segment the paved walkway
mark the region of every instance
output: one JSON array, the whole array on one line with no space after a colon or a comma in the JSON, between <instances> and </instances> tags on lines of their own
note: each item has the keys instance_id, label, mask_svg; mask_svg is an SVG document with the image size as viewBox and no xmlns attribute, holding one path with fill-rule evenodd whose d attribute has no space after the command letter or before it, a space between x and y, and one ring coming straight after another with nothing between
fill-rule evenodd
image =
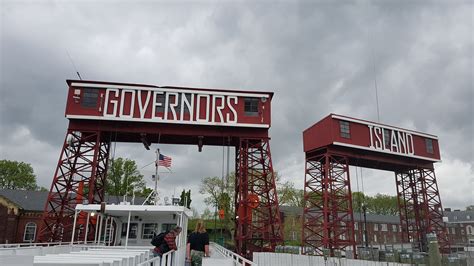
<instances>
[{"instance_id":1,"label":"paved walkway","mask_svg":"<svg viewBox=\"0 0 474 266\"><path fill-rule=\"evenodd\" d=\"M226 257L221 253L212 245L210 245L210 258L203 258L203 266L234 266L233 260L230 258Z\"/></svg>"},{"instance_id":2,"label":"paved walkway","mask_svg":"<svg viewBox=\"0 0 474 266\"><path fill-rule=\"evenodd\" d=\"M222 259L225 258L223 254L218 251L218 250L212 245L209 246L210 250L210 258Z\"/></svg>"}]
</instances>

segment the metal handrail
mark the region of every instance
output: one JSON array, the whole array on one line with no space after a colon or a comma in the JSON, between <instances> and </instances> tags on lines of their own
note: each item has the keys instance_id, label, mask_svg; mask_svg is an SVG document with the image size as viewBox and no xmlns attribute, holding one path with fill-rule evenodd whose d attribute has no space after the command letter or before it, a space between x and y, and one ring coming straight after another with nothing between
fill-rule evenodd
<instances>
[{"instance_id":1,"label":"metal handrail","mask_svg":"<svg viewBox=\"0 0 474 266\"><path fill-rule=\"evenodd\" d=\"M38 242L40 243L33 242L29 242L27 243L18 243L4 244L0 244L0 248L21 248L36 247L40 247L59 246L68 246L72 244L69 242ZM73 242L74 245L92 243L94 243L94 241L90 241L86 243L83 242L85 241L76 241L78 242Z\"/></svg>"},{"instance_id":2,"label":"metal handrail","mask_svg":"<svg viewBox=\"0 0 474 266\"><path fill-rule=\"evenodd\" d=\"M257 266L257 264L233 252L229 250L214 242L209 243L219 252L224 256L230 258L238 265L250 265Z\"/></svg>"},{"instance_id":3,"label":"metal handrail","mask_svg":"<svg viewBox=\"0 0 474 266\"><path fill-rule=\"evenodd\" d=\"M162 255L161 257L159 256L154 257L139 264L136 266L144 266L155 265L154 262L161 260L159 265L162 266L171 266L172 259L171 259L173 254L175 253L175 250L170 250Z\"/></svg>"}]
</instances>

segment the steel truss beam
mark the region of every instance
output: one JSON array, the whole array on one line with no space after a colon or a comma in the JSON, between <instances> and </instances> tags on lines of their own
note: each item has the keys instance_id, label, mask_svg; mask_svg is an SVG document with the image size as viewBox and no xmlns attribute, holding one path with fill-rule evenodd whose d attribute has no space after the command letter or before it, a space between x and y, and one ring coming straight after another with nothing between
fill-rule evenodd
<instances>
[{"instance_id":1,"label":"steel truss beam","mask_svg":"<svg viewBox=\"0 0 474 266\"><path fill-rule=\"evenodd\" d=\"M71 239L72 231L72 223L76 204L86 200L92 204L98 204L104 200L104 192L110 143L101 141L101 131L76 131L68 130L66 137L63 144L63 148L58 163L43 214L43 222L39 236L39 241L66 241ZM88 239L93 239L95 232L95 221L89 218L89 224ZM78 226L78 230L76 230L76 239L84 239L84 230L85 224Z\"/></svg>"},{"instance_id":2,"label":"steel truss beam","mask_svg":"<svg viewBox=\"0 0 474 266\"><path fill-rule=\"evenodd\" d=\"M251 257L253 252L260 251L274 251L276 245L283 242L283 238L280 215L278 204L274 172L273 169L269 144L269 139L240 139L240 144L236 151L236 159L235 200L237 217L235 221L236 226L235 237L237 253L241 254L247 257Z\"/></svg>"},{"instance_id":3,"label":"steel truss beam","mask_svg":"<svg viewBox=\"0 0 474 266\"><path fill-rule=\"evenodd\" d=\"M402 237L404 242L411 242L414 249L426 252L428 251L428 244L426 234L431 233L436 233L441 252L445 253L449 252L450 245L447 236L446 226L443 220L443 211L442 207L434 170L432 169L418 168L405 171L396 172L395 174L397 189L397 193L401 224L402 228Z\"/></svg>"},{"instance_id":4,"label":"steel truss beam","mask_svg":"<svg viewBox=\"0 0 474 266\"><path fill-rule=\"evenodd\" d=\"M330 255L334 257L334 251L351 247L355 257L354 223L348 161L346 157L326 152L324 154L306 157L306 169L304 195L304 200L305 204L303 214L302 240L303 252L307 254L323 255L324 248L329 250Z\"/></svg>"}]
</instances>

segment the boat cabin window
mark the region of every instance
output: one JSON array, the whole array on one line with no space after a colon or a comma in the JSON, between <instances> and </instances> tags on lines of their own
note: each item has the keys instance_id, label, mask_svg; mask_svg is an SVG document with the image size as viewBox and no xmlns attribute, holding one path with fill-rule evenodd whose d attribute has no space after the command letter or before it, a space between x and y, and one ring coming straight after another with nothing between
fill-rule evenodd
<instances>
[{"instance_id":1,"label":"boat cabin window","mask_svg":"<svg viewBox=\"0 0 474 266\"><path fill-rule=\"evenodd\" d=\"M129 235L129 239L136 239L137 237L138 228L138 224L136 223L130 223ZM127 233L127 223L124 223L122 224L121 237L126 237Z\"/></svg>"},{"instance_id":2,"label":"boat cabin window","mask_svg":"<svg viewBox=\"0 0 474 266\"><path fill-rule=\"evenodd\" d=\"M161 232L169 231L175 228L176 226L176 224L168 224L164 223L166 224L162 224Z\"/></svg>"},{"instance_id":3,"label":"boat cabin window","mask_svg":"<svg viewBox=\"0 0 474 266\"><path fill-rule=\"evenodd\" d=\"M152 239L155 233L157 233L158 225L159 224L153 223L145 223L143 224L142 235L142 239Z\"/></svg>"}]
</instances>

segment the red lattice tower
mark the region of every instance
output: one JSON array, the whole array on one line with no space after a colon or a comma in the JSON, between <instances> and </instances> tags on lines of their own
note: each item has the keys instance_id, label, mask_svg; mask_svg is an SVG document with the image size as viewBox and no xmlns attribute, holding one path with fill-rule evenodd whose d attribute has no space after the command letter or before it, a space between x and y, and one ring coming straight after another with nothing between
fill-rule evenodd
<instances>
[{"instance_id":1,"label":"red lattice tower","mask_svg":"<svg viewBox=\"0 0 474 266\"><path fill-rule=\"evenodd\" d=\"M43 226L38 237L40 241L50 241L54 242L70 240L72 231L72 222L74 215L74 211L76 204L86 200L90 203L99 203L103 201L104 197L104 186L105 182L110 144L102 140L100 131L82 131L68 130L63 146L63 149L55 173L49 195L48 196L43 215ZM92 220L89 220L89 240L93 237L95 228ZM84 233L84 230L79 230L75 233ZM80 223L77 228L81 228ZM85 227L85 223L81 227Z\"/></svg>"},{"instance_id":2,"label":"red lattice tower","mask_svg":"<svg viewBox=\"0 0 474 266\"><path fill-rule=\"evenodd\" d=\"M428 243L425 235L434 232L437 236L440 249L443 253L449 253L450 245L445 224L443 220L443 211L434 170L427 168L417 168L408 170L401 172L396 172L397 195L402 229L402 237L404 241L411 242L414 248L423 251L428 250Z\"/></svg>"},{"instance_id":3,"label":"red lattice tower","mask_svg":"<svg viewBox=\"0 0 474 266\"><path fill-rule=\"evenodd\" d=\"M310 254L323 255L323 249L328 249L331 256L334 256L334 251L351 247L355 255L354 224L348 162L346 157L324 151L315 155L307 154L306 163L306 170L304 194L304 200L306 204L303 211L303 219L302 238L304 245L303 253Z\"/></svg>"},{"instance_id":4,"label":"red lattice tower","mask_svg":"<svg viewBox=\"0 0 474 266\"><path fill-rule=\"evenodd\" d=\"M72 222L75 206L86 200L90 203L103 203L110 144L113 136L113 142L141 143L148 150L153 143L172 144L197 145L199 152L205 146L228 146L236 148L237 187L235 197L238 201L236 212L242 214L236 221L237 232L235 240L238 251L250 257L253 251L272 251L277 244L282 242L281 224L272 163L269 145L269 129L271 125L271 108L272 92L214 89L165 86L77 80L68 80L68 95L65 115L69 122L68 129L45 208L39 237L41 241L70 241L72 234ZM75 235L75 239L81 240L92 239L100 230L95 229L96 224L101 224L97 220L79 212ZM88 238L84 229L89 224Z\"/></svg>"},{"instance_id":5,"label":"red lattice tower","mask_svg":"<svg viewBox=\"0 0 474 266\"><path fill-rule=\"evenodd\" d=\"M276 245L283 242L283 238L275 182L275 177L272 164L269 143L269 139L240 139L240 144L237 150L236 157L236 175L235 198L237 212L235 238L237 244L236 249L237 253L250 257L253 252L274 251Z\"/></svg>"},{"instance_id":6,"label":"red lattice tower","mask_svg":"<svg viewBox=\"0 0 474 266\"><path fill-rule=\"evenodd\" d=\"M428 247L427 234L436 233L441 252L446 253L450 250L445 223L443 221L443 212L437 182L434 171L434 163L441 160L438 138L434 135L340 115L330 114L303 132L303 144L306 155L305 196L306 205L303 214L302 245L307 253L322 254L323 249L329 249L332 255L336 249L350 248L355 252L352 206L348 165L391 171L395 173L402 231L404 242L411 242L414 248L426 252Z\"/></svg>"}]
</instances>

